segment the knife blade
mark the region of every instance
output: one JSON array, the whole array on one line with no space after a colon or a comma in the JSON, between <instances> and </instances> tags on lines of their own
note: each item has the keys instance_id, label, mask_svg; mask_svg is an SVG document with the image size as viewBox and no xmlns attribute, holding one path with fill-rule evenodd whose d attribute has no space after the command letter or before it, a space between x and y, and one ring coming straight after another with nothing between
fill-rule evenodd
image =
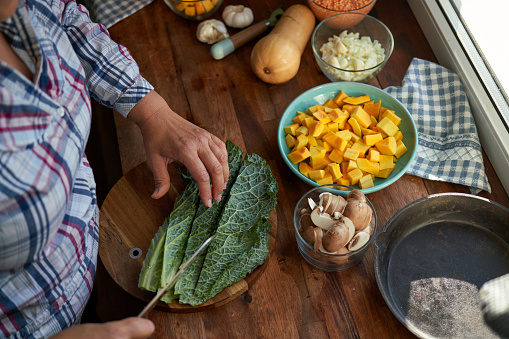
<instances>
[{"instance_id":1,"label":"knife blade","mask_svg":"<svg viewBox=\"0 0 509 339\"><path fill-rule=\"evenodd\" d=\"M206 248L215 237L217 233L215 233L206 240L204 242L193 254L179 269L176 273L170 280L163 289L160 290L156 295L145 307L139 314L137 317L141 318L146 317L168 290L175 284L178 279L183 273L186 270L199 254L201 252Z\"/></svg>"}]
</instances>

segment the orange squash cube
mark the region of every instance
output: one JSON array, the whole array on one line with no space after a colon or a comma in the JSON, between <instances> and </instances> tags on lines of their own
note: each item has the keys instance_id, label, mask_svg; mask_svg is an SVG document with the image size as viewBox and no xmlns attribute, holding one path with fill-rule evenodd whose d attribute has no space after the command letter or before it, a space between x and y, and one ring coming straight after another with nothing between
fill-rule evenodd
<instances>
[{"instance_id":1,"label":"orange squash cube","mask_svg":"<svg viewBox=\"0 0 509 339\"><path fill-rule=\"evenodd\" d=\"M301 147L301 148L294 151L287 155L287 156L293 164L296 164L310 157L310 155L309 150L305 147Z\"/></svg>"},{"instance_id":2,"label":"orange squash cube","mask_svg":"<svg viewBox=\"0 0 509 339\"><path fill-rule=\"evenodd\" d=\"M376 143L375 145L379 152L384 155L395 155L397 148L397 144L394 137L388 137Z\"/></svg>"},{"instance_id":3,"label":"orange squash cube","mask_svg":"<svg viewBox=\"0 0 509 339\"><path fill-rule=\"evenodd\" d=\"M363 95L361 96L353 97L353 96L345 98L343 101L346 104L356 105L360 105L370 101L371 100L369 96L367 95Z\"/></svg>"},{"instance_id":4,"label":"orange squash cube","mask_svg":"<svg viewBox=\"0 0 509 339\"><path fill-rule=\"evenodd\" d=\"M369 127L371 123L371 119L369 114L365 112L363 108L360 106L356 106L358 107L353 108L351 114L351 118L354 118L359 123L360 127L364 128L368 128Z\"/></svg>"},{"instance_id":5,"label":"orange squash cube","mask_svg":"<svg viewBox=\"0 0 509 339\"><path fill-rule=\"evenodd\" d=\"M368 160L364 158L360 158L358 159L357 160L357 165L360 170L364 172L376 175L379 172L380 168L380 164L377 162L373 162Z\"/></svg>"},{"instance_id":6,"label":"orange squash cube","mask_svg":"<svg viewBox=\"0 0 509 339\"><path fill-rule=\"evenodd\" d=\"M292 149L296 144L296 140L292 135L288 134L287 134L285 138L286 143L288 148Z\"/></svg>"},{"instance_id":7,"label":"orange squash cube","mask_svg":"<svg viewBox=\"0 0 509 339\"><path fill-rule=\"evenodd\" d=\"M338 107L342 107L344 103L344 98L345 100L348 96L347 94L342 91L340 91L333 100L338 106Z\"/></svg>"},{"instance_id":8,"label":"orange squash cube","mask_svg":"<svg viewBox=\"0 0 509 339\"><path fill-rule=\"evenodd\" d=\"M313 168L306 163L304 162L300 162L299 165L299 172L305 176L309 178L309 172L314 170L313 169Z\"/></svg>"}]
</instances>

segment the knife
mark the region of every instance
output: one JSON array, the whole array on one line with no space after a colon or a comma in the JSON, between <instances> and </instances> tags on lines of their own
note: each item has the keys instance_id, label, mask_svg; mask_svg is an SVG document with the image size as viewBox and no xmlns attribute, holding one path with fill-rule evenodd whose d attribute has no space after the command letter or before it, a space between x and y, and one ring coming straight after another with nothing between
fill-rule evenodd
<instances>
[{"instance_id":1,"label":"knife","mask_svg":"<svg viewBox=\"0 0 509 339\"><path fill-rule=\"evenodd\" d=\"M215 233L206 240L194 253L179 269L176 273L170 280L163 289L160 290L157 294L145 307L139 314L137 317L142 318L148 315L148 314L155 306L167 291L172 287L173 287L177 280L190 265L195 259L201 251L202 251L206 248L215 237L217 233Z\"/></svg>"},{"instance_id":2,"label":"knife","mask_svg":"<svg viewBox=\"0 0 509 339\"><path fill-rule=\"evenodd\" d=\"M266 31L270 27L274 26L284 12L283 8L279 8L273 11L269 19L261 21L235 34L229 38L224 39L211 46L210 53L214 59L219 60L230 54L237 49Z\"/></svg>"}]
</instances>

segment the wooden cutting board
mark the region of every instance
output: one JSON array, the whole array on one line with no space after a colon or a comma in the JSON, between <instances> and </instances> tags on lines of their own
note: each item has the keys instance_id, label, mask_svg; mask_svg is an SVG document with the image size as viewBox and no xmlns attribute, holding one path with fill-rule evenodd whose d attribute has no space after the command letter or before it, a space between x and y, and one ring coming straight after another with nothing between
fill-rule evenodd
<instances>
[{"instance_id":1,"label":"wooden cutting board","mask_svg":"<svg viewBox=\"0 0 509 339\"><path fill-rule=\"evenodd\" d=\"M120 179L108 194L100 210L100 229L99 254L101 259L110 275L119 286L132 295L146 302L151 300L156 294L138 288L138 279L142 264L149 247L151 241L164 220L172 211L175 200L185 188L186 184L180 177L176 167L170 164L168 168L171 177L171 187L169 191L163 198L156 200L150 198L154 188L152 172L145 161L131 170ZM221 306L236 298L254 284L267 265L268 260L243 279L224 290L213 298L198 306L182 305L174 300L170 305L160 302L155 309L170 312L198 312ZM274 209L269 219L272 225L269 244L270 253L273 253L277 231L276 213Z\"/></svg>"}]
</instances>

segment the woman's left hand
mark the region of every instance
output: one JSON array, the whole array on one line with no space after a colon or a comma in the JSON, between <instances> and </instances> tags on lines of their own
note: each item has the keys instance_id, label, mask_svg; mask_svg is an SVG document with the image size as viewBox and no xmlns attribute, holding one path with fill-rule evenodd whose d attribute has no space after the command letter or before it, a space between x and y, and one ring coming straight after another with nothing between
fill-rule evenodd
<instances>
[{"instance_id":1,"label":"woman's left hand","mask_svg":"<svg viewBox=\"0 0 509 339\"><path fill-rule=\"evenodd\" d=\"M212 206L212 199L220 200L222 192L228 180L229 173L227 153L225 143L212 134L196 125L184 119L174 112L171 109L162 97L153 90L143 98L131 111L128 116L132 120L138 125L142 132L148 164L154 174L155 189L152 197L157 199L165 195L170 186L170 179L167 167L168 163L176 160L184 164L197 183L202 202L207 206Z\"/></svg>"}]
</instances>

